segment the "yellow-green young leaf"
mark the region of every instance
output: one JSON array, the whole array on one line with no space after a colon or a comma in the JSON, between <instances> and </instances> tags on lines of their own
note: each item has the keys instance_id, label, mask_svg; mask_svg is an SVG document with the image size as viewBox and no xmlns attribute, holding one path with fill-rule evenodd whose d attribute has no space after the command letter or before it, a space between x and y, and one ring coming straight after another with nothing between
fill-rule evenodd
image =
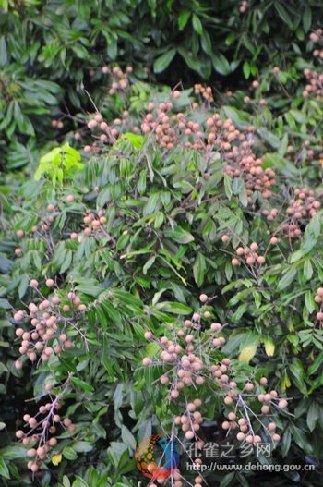
<instances>
[{"instance_id":1,"label":"yellow-green young leaf","mask_svg":"<svg viewBox=\"0 0 323 487\"><path fill-rule=\"evenodd\" d=\"M53 465L56 466L60 463L61 463L62 459L62 455L61 454L57 454L53 456L51 460L52 460Z\"/></svg>"},{"instance_id":2,"label":"yellow-green young leaf","mask_svg":"<svg viewBox=\"0 0 323 487\"><path fill-rule=\"evenodd\" d=\"M255 355L257 351L257 344L251 344L253 345L245 346L241 351L238 359L241 361L249 362Z\"/></svg>"},{"instance_id":3,"label":"yellow-green young leaf","mask_svg":"<svg viewBox=\"0 0 323 487\"><path fill-rule=\"evenodd\" d=\"M285 370L282 375L281 382L281 389L283 393L287 388L289 388L291 386L291 382L287 374L286 370Z\"/></svg>"},{"instance_id":4,"label":"yellow-green young leaf","mask_svg":"<svg viewBox=\"0 0 323 487\"><path fill-rule=\"evenodd\" d=\"M263 337L262 341L263 341L265 349L267 356L271 357L274 355L275 349L275 345L271 337Z\"/></svg>"}]
</instances>

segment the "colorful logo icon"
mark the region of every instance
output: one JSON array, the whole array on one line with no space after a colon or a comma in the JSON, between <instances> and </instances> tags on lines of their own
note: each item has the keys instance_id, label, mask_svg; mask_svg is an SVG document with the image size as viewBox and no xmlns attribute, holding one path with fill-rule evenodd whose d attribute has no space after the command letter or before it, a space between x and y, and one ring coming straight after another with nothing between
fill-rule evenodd
<instances>
[{"instance_id":1,"label":"colorful logo icon","mask_svg":"<svg viewBox=\"0 0 323 487\"><path fill-rule=\"evenodd\" d=\"M180 456L178 452L176 440L158 435L153 435L148 438L144 438L140 443L136 452L135 457L137 461L137 469L147 478L154 481L164 481L171 476L178 466L180 461Z\"/></svg>"}]
</instances>

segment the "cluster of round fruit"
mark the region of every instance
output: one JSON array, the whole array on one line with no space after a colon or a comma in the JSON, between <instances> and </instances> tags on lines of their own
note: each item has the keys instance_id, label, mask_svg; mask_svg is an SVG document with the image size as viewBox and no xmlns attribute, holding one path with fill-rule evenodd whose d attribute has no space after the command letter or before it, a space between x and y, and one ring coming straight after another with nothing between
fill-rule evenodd
<instances>
[{"instance_id":1,"label":"cluster of round fruit","mask_svg":"<svg viewBox=\"0 0 323 487\"><path fill-rule=\"evenodd\" d=\"M113 144L120 134L122 130L127 130L131 129L135 133L139 132L139 127L129 127L129 112L125 110L123 113L121 118L115 118L110 126L104 119L101 113L97 113L91 117L87 124L87 128L94 132L96 138L92 144L92 145L87 144L83 148L84 152L88 153L91 152L97 153L101 151L101 145L106 143ZM78 130L73 136L78 140L82 139L81 134Z\"/></svg>"},{"instance_id":2,"label":"cluster of round fruit","mask_svg":"<svg viewBox=\"0 0 323 487\"><path fill-rule=\"evenodd\" d=\"M211 323L209 330L203 332L207 339L200 339L198 333L185 332L183 328L178 331L174 341L163 335L160 339L154 337L151 331L145 332L145 338L158 344L161 349L158 361L145 356L142 362L144 366L159 365L168 366L169 370L161 374L160 379L161 384L168 386L168 396L171 400L175 400L184 394L186 407L183 414L175 417L175 424L181 426L187 440L191 440L195 437L200 442L197 433L202 422L202 415L196 409L202 405L201 399L197 398L187 403L187 386L193 385L195 389L207 380L210 384L214 384L224 397L223 402L227 408L235 407L235 411L229 411L228 421L222 423L223 429L235 429L239 426L240 430L238 439L256 443L260 441L258 436L254 434L251 423L246 412L249 407L245 402L250 396L253 400L257 399L262 405L260 410L262 415L269 415L271 406L277 410L287 408L287 400L279 397L277 391L273 390L267 393L264 388L268 385L268 378L262 377L256 385L249 381L239 387L234 379L234 372L230 358L223 358L210 365L208 358L205 362L204 357L209 357L212 346L221 347L225 342L225 338L219 335L224 327L219 323ZM201 327L201 318L204 312L194 313L191 320L185 320L184 324L186 329L199 331ZM267 428L273 441L279 441L280 438L272 424ZM200 294L200 300L203 304L209 302L209 297L205 294ZM236 422L236 413L239 409L240 421ZM257 252L254 245L252 252ZM184 344L180 341L184 339Z\"/></svg>"},{"instance_id":3,"label":"cluster of round fruit","mask_svg":"<svg viewBox=\"0 0 323 487\"><path fill-rule=\"evenodd\" d=\"M221 425L223 430L232 432L238 429L240 430L236 433L236 439L240 442L245 442L248 444L256 444L262 442L260 435L256 434L254 430L248 414L246 414L248 407L245 402L245 398L250 396L250 392L253 393L255 388L254 383L246 383L244 390L247 394L239 394L235 402L231 396L227 396L227 404L235 405L234 411L227 411L226 414L227 419L224 420ZM272 406L276 409L284 409L289 405L286 399L279 398L277 391L273 390L266 394L261 393L253 395L262 404L261 411L262 415L268 415L270 412L270 407ZM262 420L261 425L273 442L276 443L280 441L281 437L276 431L278 425L273 421L266 421L266 425ZM262 377L259 382L261 386L266 386L268 382L267 377Z\"/></svg>"},{"instance_id":4,"label":"cluster of round fruit","mask_svg":"<svg viewBox=\"0 0 323 487\"><path fill-rule=\"evenodd\" d=\"M323 326L323 313L322 309L323 297L323 287L319 287L316 292L316 295L314 299L316 303L318 303L320 306L320 310L317 312L316 317L317 320L320 324L320 326Z\"/></svg>"},{"instance_id":5,"label":"cluster of round fruit","mask_svg":"<svg viewBox=\"0 0 323 487\"><path fill-rule=\"evenodd\" d=\"M172 127L170 123L171 119L171 115L168 113L173 109L173 105L170 101L169 103L161 103L157 106L155 111L155 105L152 103L149 104L149 113L144 118L141 124L141 129L144 135L145 134L153 132L156 137L156 139L160 146L169 149L169 150L173 148L177 137L174 127Z\"/></svg>"},{"instance_id":6,"label":"cluster of round fruit","mask_svg":"<svg viewBox=\"0 0 323 487\"><path fill-rule=\"evenodd\" d=\"M52 127L58 129L62 129L64 128L64 124L62 120L53 119L52 122Z\"/></svg>"},{"instance_id":7,"label":"cluster of round fruit","mask_svg":"<svg viewBox=\"0 0 323 487\"><path fill-rule=\"evenodd\" d=\"M155 134L157 142L162 146L170 150L178 143L182 143L185 147L200 151L206 147L204 140L205 135L202 128L198 123L188 119L184 113L171 114L174 105L170 102L168 103L160 103L154 113L153 111L155 107L152 102L149 106L150 113L146 115L141 125L141 129L144 134L152 132ZM193 104L193 108L197 108L198 104Z\"/></svg>"},{"instance_id":8,"label":"cluster of round fruit","mask_svg":"<svg viewBox=\"0 0 323 487\"><path fill-rule=\"evenodd\" d=\"M43 297L37 305L33 302L29 304L28 311L24 310L17 310L14 315L14 320L18 322L27 320L30 321L32 329L28 331L21 327L16 328L16 334L21 340L19 351L22 357L26 357L33 362L36 361L39 355L43 362L48 361L51 355L60 353L64 349L72 348L73 343L61 329L60 324L65 327L67 322L71 322L73 318L68 319L60 315L60 308L61 300L56 294L48 299ZM79 297L73 292L69 292L67 297L71 304L64 304L62 307L63 312L67 313L71 311L83 313L87 309L85 304L82 304ZM33 279L30 282L30 288L38 289L39 284L37 280ZM55 284L53 279L47 279L45 283L47 287L54 287ZM18 359L15 363L16 369L21 369L23 365L22 359Z\"/></svg>"},{"instance_id":9,"label":"cluster of round fruit","mask_svg":"<svg viewBox=\"0 0 323 487\"><path fill-rule=\"evenodd\" d=\"M247 0L243 0L240 5L239 8L240 13L245 13L248 7L248 3Z\"/></svg>"},{"instance_id":10,"label":"cluster of round fruit","mask_svg":"<svg viewBox=\"0 0 323 487\"><path fill-rule=\"evenodd\" d=\"M300 189L295 189L294 195L294 199L290 201L289 205L286 211L287 216L291 221L291 223L284 223L282 226L283 233L290 238L297 238L302 235L302 231L300 225L301 220L309 219L315 215L316 215L321 205L319 201L314 197L314 191L306 188Z\"/></svg>"},{"instance_id":11,"label":"cluster of round fruit","mask_svg":"<svg viewBox=\"0 0 323 487\"><path fill-rule=\"evenodd\" d=\"M231 119L222 120L219 114L216 113L207 119L206 122L209 131L208 138L208 143L211 148L214 144L220 147L222 151L229 151L229 159L230 157L230 152L232 149L232 142L235 141L243 142L245 139L245 135L235 128Z\"/></svg>"},{"instance_id":12,"label":"cluster of round fruit","mask_svg":"<svg viewBox=\"0 0 323 487\"><path fill-rule=\"evenodd\" d=\"M83 219L84 224L83 235L88 236L95 234L103 230L102 226L107 222L106 218L103 210L99 210L96 215L92 212L88 211L85 215ZM70 238L74 240L79 239L79 233L73 232L70 237Z\"/></svg>"},{"instance_id":13,"label":"cluster of round fruit","mask_svg":"<svg viewBox=\"0 0 323 487\"><path fill-rule=\"evenodd\" d=\"M241 264L243 262L248 265L252 265L259 264L261 265L265 263L265 257L258 254L258 245L255 241L249 245L251 246L239 247L236 249L236 253L237 257L232 258L232 265L236 266ZM272 240L272 245L274 242Z\"/></svg>"},{"instance_id":14,"label":"cluster of round fruit","mask_svg":"<svg viewBox=\"0 0 323 487\"><path fill-rule=\"evenodd\" d=\"M55 205L51 202L47 207L47 214L43 216L40 223L36 225L33 225L30 231L33 234L40 233L44 233L49 229L50 225L54 222L55 218ZM17 230L16 235L19 239L21 239L25 237L25 231L21 228ZM21 247L17 247L15 250L15 254L18 256L22 255L23 251Z\"/></svg>"},{"instance_id":15,"label":"cluster of round fruit","mask_svg":"<svg viewBox=\"0 0 323 487\"><path fill-rule=\"evenodd\" d=\"M223 157L227 164L223 171L230 177L238 177L242 176L245 180L246 190L248 200L250 203L253 192L257 191L261 192L263 198L268 199L271 195L270 188L276 183L275 172L270 168L262 169L262 159L257 157L252 150L255 139L253 135L254 127L249 127L243 131L235 128L231 119L222 121L219 115L215 114L206 121L209 128L208 142L209 146L218 145L222 151Z\"/></svg>"},{"instance_id":16,"label":"cluster of round fruit","mask_svg":"<svg viewBox=\"0 0 323 487\"><path fill-rule=\"evenodd\" d=\"M306 188L297 189L296 188L294 192L294 199L290 201L289 205L286 211L288 217L294 220L310 219L312 217L317 214L318 209L319 210L321 205L319 201L315 199L314 195L314 191Z\"/></svg>"},{"instance_id":17,"label":"cluster of round fruit","mask_svg":"<svg viewBox=\"0 0 323 487\"><path fill-rule=\"evenodd\" d=\"M321 98L323 95L323 73L320 73L316 71L306 68L304 72L305 77L308 82L309 83L305 85L305 88L303 92L303 95L305 98L311 95L313 95L317 97L317 98ZM323 51L321 51L322 53L322 58L323 56Z\"/></svg>"},{"instance_id":18,"label":"cluster of round fruit","mask_svg":"<svg viewBox=\"0 0 323 487\"><path fill-rule=\"evenodd\" d=\"M182 389L191 386L200 385L205 382L205 374L211 370L203 361L198 352L200 345L198 338L189 332L187 333L181 328L177 333L177 340L171 340L167 337L163 336L159 339L154 337L150 331L145 333L145 338L156 343L160 346L161 351L159 356L160 360L153 360L147 356L142 360L143 366L160 365L170 365L171 369L167 372L162 374L160 378L160 382L165 385L170 384L169 393L169 398L174 399L178 398ZM211 323L210 327L209 340L207 344L210 348L217 347L222 347L225 343L225 338L219 335L223 326L219 323ZM199 330L201 315L198 313L194 313L192 320L185 320L185 327ZM207 310L203 315L206 317L210 316ZM195 346L194 341L197 342Z\"/></svg>"},{"instance_id":19,"label":"cluster of round fruit","mask_svg":"<svg viewBox=\"0 0 323 487\"><path fill-rule=\"evenodd\" d=\"M24 423L24 429L29 429L29 431L18 430L15 435L21 443L29 447L27 451L27 456L32 459L28 463L28 468L33 472L38 471L42 466L42 461L47 457L49 453L57 444L56 434L58 429L62 429L71 433L75 432L77 426L68 418L62 419L57 411L62 407L61 396L58 395L49 402L39 407L38 411L33 417L26 413L23 417ZM53 386L45 383L45 390L49 393Z\"/></svg>"},{"instance_id":20,"label":"cluster of round fruit","mask_svg":"<svg viewBox=\"0 0 323 487\"><path fill-rule=\"evenodd\" d=\"M175 416L174 420L174 424L181 427L182 431L185 433L185 437L187 440L191 440L195 437L196 433L200 428L201 423L203 422L203 418L201 413L197 409L202 405L202 401L200 398L196 398L192 401L187 403L185 410L181 416Z\"/></svg>"},{"instance_id":21,"label":"cluster of round fruit","mask_svg":"<svg viewBox=\"0 0 323 487\"><path fill-rule=\"evenodd\" d=\"M211 87L206 87L199 83L198 83L194 85L194 90L195 94L200 95L201 95L203 99L210 103L211 103L214 101Z\"/></svg>"},{"instance_id":22,"label":"cluster of round fruit","mask_svg":"<svg viewBox=\"0 0 323 487\"><path fill-rule=\"evenodd\" d=\"M133 72L133 68L131 66L127 66L124 71L118 66L111 68L107 66L102 66L100 71L104 74L109 74L112 78L111 88L109 90L109 94L112 95L118 92L123 91L128 87L129 83L128 76Z\"/></svg>"},{"instance_id":23,"label":"cluster of round fruit","mask_svg":"<svg viewBox=\"0 0 323 487\"><path fill-rule=\"evenodd\" d=\"M102 115L99 113L97 113L88 121L87 126L90 130L95 130L100 132L99 140L94 142L92 145L84 145L84 152L96 152L100 151L99 142L112 144L115 140L118 134L118 130L114 127L110 127L103 119Z\"/></svg>"},{"instance_id":24,"label":"cluster of round fruit","mask_svg":"<svg viewBox=\"0 0 323 487\"><path fill-rule=\"evenodd\" d=\"M273 208L269 210L267 209L262 210L262 213L266 216L268 221L274 221L278 215L279 214L279 210L277 208Z\"/></svg>"}]
</instances>

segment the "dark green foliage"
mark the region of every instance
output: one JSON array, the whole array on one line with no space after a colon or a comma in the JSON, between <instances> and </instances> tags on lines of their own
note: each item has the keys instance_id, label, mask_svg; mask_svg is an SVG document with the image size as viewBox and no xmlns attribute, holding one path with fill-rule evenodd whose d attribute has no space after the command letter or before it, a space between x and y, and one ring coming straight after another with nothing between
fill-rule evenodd
<instances>
[{"instance_id":1,"label":"dark green foliage","mask_svg":"<svg viewBox=\"0 0 323 487\"><path fill-rule=\"evenodd\" d=\"M217 89L246 87L246 80L256 77L263 72L268 74L271 67L278 66L283 70L282 83L289 81L292 86L298 76L294 68L305 67L310 63L313 44L308 37L311 30L317 28L321 10L320 3L314 0L287 2L272 0L251 1L243 14L239 9L240 1L232 0L224 2L194 1L101 0L93 1L52 0L48 2L1 0L0 5L0 110L4 115L0 123L2 146L9 168L15 169L28 162L23 148L34 133L42 141L50 139L51 133L47 130L49 118L89 107L86 89L95 97L102 84L101 66L114 64L135 65L135 75L140 78L148 76L142 68L150 67L152 79L158 78L172 84L192 82L197 79L212 80ZM13 160L11 154L18 140L23 143L18 160ZM9 140L11 145L9 151L6 145Z\"/></svg>"}]
</instances>

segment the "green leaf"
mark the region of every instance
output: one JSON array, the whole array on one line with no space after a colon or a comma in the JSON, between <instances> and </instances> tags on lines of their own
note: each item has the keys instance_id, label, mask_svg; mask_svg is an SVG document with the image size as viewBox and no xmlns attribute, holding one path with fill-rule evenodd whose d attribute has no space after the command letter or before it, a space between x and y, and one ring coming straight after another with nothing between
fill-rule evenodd
<instances>
[{"instance_id":1,"label":"green leaf","mask_svg":"<svg viewBox=\"0 0 323 487\"><path fill-rule=\"evenodd\" d=\"M323 351L319 353L319 354L314 361L309 367L308 370L308 374L311 375L315 373L323 363Z\"/></svg>"},{"instance_id":2,"label":"green leaf","mask_svg":"<svg viewBox=\"0 0 323 487\"><path fill-rule=\"evenodd\" d=\"M136 149L140 149L142 147L144 138L143 137L143 136L130 132L125 132L127 133L122 134L121 139L125 139L130 141L131 145Z\"/></svg>"},{"instance_id":3,"label":"green leaf","mask_svg":"<svg viewBox=\"0 0 323 487\"><path fill-rule=\"evenodd\" d=\"M18 295L21 300L24 296L28 288L29 284L29 276L25 275L22 275L20 281L18 289Z\"/></svg>"},{"instance_id":4,"label":"green leaf","mask_svg":"<svg viewBox=\"0 0 323 487\"><path fill-rule=\"evenodd\" d=\"M187 11L181 11L178 17L178 26L180 31L184 30L185 27L188 21L191 16L191 12Z\"/></svg>"},{"instance_id":5,"label":"green leaf","mask_svg":"<svg viewBox=\"0 0 323 487\"><path fill-rule=\"evenodd\" d=\"M7 55L6 40L5 36L1 36L0 39L0 66L5 66L7 63Z\"/></svg>"},{"instance_id":6,"label":"green leaf","mask_svg":"<svg viewBox=\"0 0 323 487\"><path fill-rule=\"evenodd\" d=\"M192 19L192 24L195 31L200 35L202 35L203 31L203 27L201 22L199 18L198 18L194 13Z\"/></svg>"},{"instance_id":7,"label":"green leaf","mask_svg":"<svg viewBox=\"0 0 323 487\"><path fill-rule=\"evenodd\" d=\"M135 450L137 445L136 440L134 436L128 429L125 425L122 425L121 432L123 442L129 447L133 450Z\"/></svg>"},{"instance_id":8,"label":"green leaf","mask_svg":"<svg viewBox=\"0 0 323 487\"><path fill-rule=\"evenodd\" d=\"M76 452L81 453L87 453L93 450L94 445L87 441L77 441L72 444L72 447Z\"/></svg>"},{"instance_id":9,"label":"green leaf","mask_svg":"<svg viewBox=\"0 0 323 487\"><path fill-rule=\"evenodd\" d=\"M0 475L5 478L8 479L10 479L9 471L6 465L5 461L3 457L0 457Z\"/></svg>"},{"instance_id":10,"label":"green leaf","mask_svg":"<svg viewBox=\"0 0 323 487\"><path fill-rule=\"evenodd\" d=\"M155 73L159 73L166 69L169 66L173 59L176 53L176 48L171 48L173 49L170 49L165 53L158 57L155 61L153 67L154 67L154 71Z\"/></svg>"},{"instance_id":11,"label":"green leaf","mask_svg":"<svg viewBox=\"0 0 323 487\"><path fill-rule=\"evenodd\" d=\"M8 310L13 308L12 307L12 306L7 299L4 298L0 298L0 309Z\"/></svg>"},{"instance_id":12,"label":"green leaf","mask_svg":"<svg viewBox=\"0 0 323 487\"><path fill-rule=\"evenodd\" d=\"M231 200L233 194L232 185L232 178L226 174L224 174L224 190L226 195L229 200Z\"/></svg>"},{"instance_id":13,"label":"green leaf","mask_svg":"<svg viewBox=\"0 0 323 487\"><path fill-rule=\"evenodd\" d=\"M296 274L296 270L295 268L291 268L286 272L280 280L277 287L280 292L282 290L289 286L293 281L294 278Z\"/></svg>"},{"instance_id":14,"label":"green leaf","mask_svg":"<svg viewBox=\"0 0 323 487\"><path fill-rule=\"evenodd\" d=\"M318 239L320 235L320 230L321 226L320 221L321 215L317 214L316 214L305 227L304 238L304 243L303 248L306 254L310 251L316 246Z\"/></svg>"},{"instance_id":15,"label":"green leaf","mask_svg":"<svg viewBox=\"0 0 323 487\"><path fill-rule=\"evenodd\" d=\"M153 255L155 256L150 257L150 259L144 264L143 269L143 273L145 276L152 265L153 265L157 257L157 256Z\"/></svg>"},{"instance_id":16,"label":"green leaf","mask_svg":"<svg viewBox=\"0 0 323 487\"><path fill-rule=\"evenodd\" d=\"M226 474L222 479L220 483L220 487L228 487L232 482L234 480L235 474L236 473L233 472Z\"/></svg>"},{"instance_id":17,"label":"green leaf","mask_svg":"<svg viewBox=\"0 0 323 487\"><path fill-rule=\"evenodd\" d=\"M293 381L296 386L300 391L300 392L306 396L307 396L307 387L305 381L305 373L304 368L302 362L298 359L293 359L293 361L291 365L290 366L290 370L293 376Z\"/></svg>"},{"instance_id":18,"label":"green leaf","mask_svg":"<svg viewBox=\"0 0 323 487\"><path fill-rule=\"evenodd\" d=\"M64 448L62 452L63 456L68 460L76 460L78 457L78 455L76 451L71 447L68 446Z\"/></svg>"},{"instance_id":19,"label":"green leaf","mask_svg":"<svg viewBox=\"0 0 323 487\"><path fill-rule=\"evenodd\" d=\"M312 23L312 11L310 6L309 5L305 5L305 8L303 18L303 25L305 32L308 32L310 30Z\"/></svg>"},{"instance_id":20,"label":"green leaf","mask_svg":"<svg viewBox=\"0 0 323 487\"><path fill-rule=\"evenodd\" d=\"M165 302L160 302L155 305L157 309L176 314L186 315L191 313L192 312L192 308L182 303L178 302L164 301Z\"/></svg>"},{"instance_id":21,"label":"green leaf","mask_svg":"<svg viewBox=\"0 0 323 487\"><path fill-rule=\"evenodd\" d=\"M304 263L304 275L307 281L312 278L313 272L313 267L310 259L306 259Z\"/></svg>"},{"instance_id":22,"label":"green leaf","mask_svg":"<svg viewBox=\"0 0 323 487\"><path fill-rule=\"evenodd\" d=\"M287 11L283 5L279 2L275 2L274 5L279 15L283 21L285 23L288 25L289 29L293 31L294 29L293 19L290 17Z\"/></svg>"},{"instance_id":23,"label":"green leaf","mask_svg":"<svg viewBox=\"0 0 323 487\"><path fill-rule=\"evenodd\" d=\"M247 80L250 76L251 71L250 70L250 66L248 62L246 60L243 66L244 75Z\"/></svg>"},{"instance_id":24,"label":"green leaf","mask_svg":"<svg viewBox=\"0 0 323 487\"><path fill-rule=\"evenodd\" d=\"M180 225L178 225L174 227L175 228L165 230L164 234L166 238L170 238L175 241L182 244L186 244L192 241L194 241L194 237Z\"/></svg>"},{"instance_id":25,"label":"green leaf","mask_svg":"<svg viewBox=\"0 0 323 487\"><path fill-rule=\"evenodd\" d=\"M307 411L306 420L307 425L309 429L309 431L313 432L315 430L319 416L319 407L317 403L313 402L312 402L309 407Z\"/></svg>"},{"instance_id":26,"label":"green leaf","mask_svg":"<svg viewBox=\"0 0 323 487\"><path fill-rule=\"evenodd\" d=\"M206 264L205 257L199 252L197 256L197 258L193 266L193 271L195 280L198 287L201 287L204 281L206 270Z\"/></svg>"},{"instance_id":27,"label":"green leaf","mask_svg":"<svg viewBox=\"0 0 323 487\"><path fill-rule=\"evenodd\" d=\"M232 69L228 61L223 54L219 54L217 55L213 55L211 59L214 69L220 74L224 76L225 76L231 73Z\"/></svg>"},{"instance_id":28,"label":"green leaf","mask_svg":"<svg viewBox=\"0 0 323 487\"><path fill-rule=\"evenodd\" d=\"M310 290L305 292L305 306L309 313L312 313L316 308L316 304L314 300L312 291Z\"/></svg>"},{"instance_id":29,"label":"green leaf","mask_svg":"<svg viewBox=\"0 0 323 487\"><path fill-rule=\"evenodd\" d=\"M93 392L94 390L92 386L84 381L74 376L71 376L70 379L71 382L81 389L86 392Z\"/></svg>"},{"instance_id":30,"label":"green leaf","mask_svg":"<svg viewBox=\"0 0 323 487\"><path fill-rule=\"evenodd\" d=\"M286 457L288 453L291 446L291 441L292 439L291 432L288 430L283 433L280 447L282 456L285 457Z\"/></svg>"}]
</instances>

